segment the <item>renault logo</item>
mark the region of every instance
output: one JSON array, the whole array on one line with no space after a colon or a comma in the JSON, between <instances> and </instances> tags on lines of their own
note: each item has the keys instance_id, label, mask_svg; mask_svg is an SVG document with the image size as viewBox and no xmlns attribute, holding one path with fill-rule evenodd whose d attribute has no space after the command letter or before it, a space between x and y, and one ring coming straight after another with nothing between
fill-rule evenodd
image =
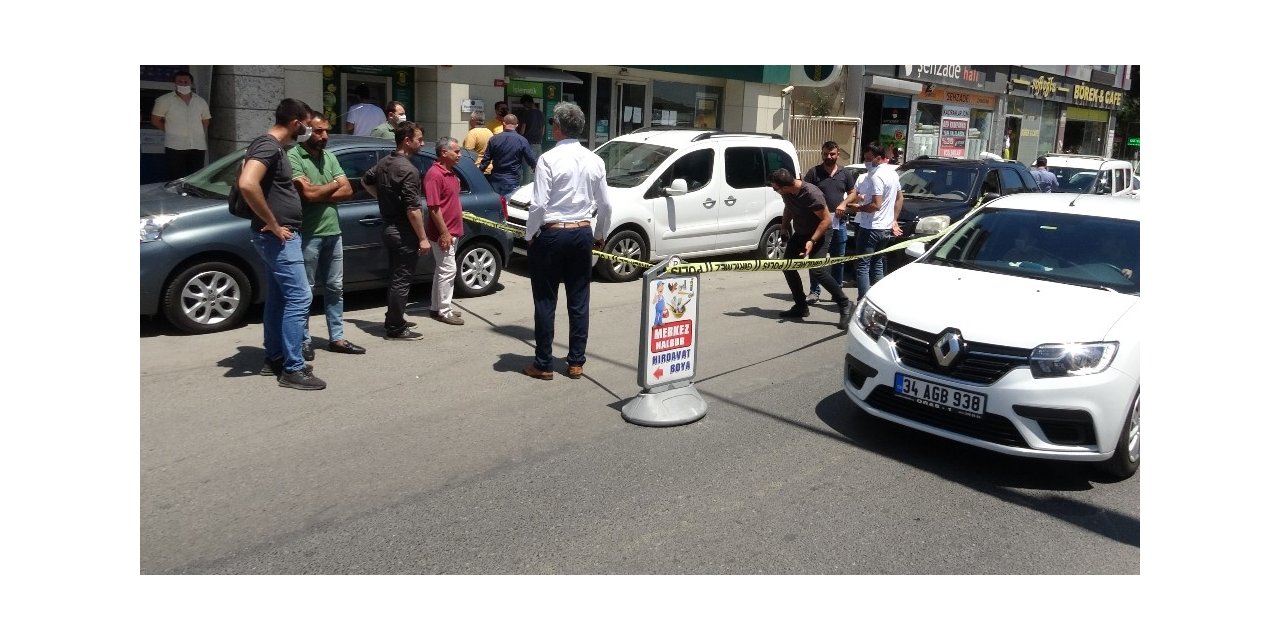
<instances>
[{"instance_id":1,"label":"renault logo","mask_svg":"<svg viewBox=\"0 0 1280 640\"><path fill-rule=\"evenodd\" d=\"M947 367L951 366L962 351L963 337L958 329L950 328L943 332L933 344L933 352L935 359L940 366Z\"/></svg>"}]
</instances>

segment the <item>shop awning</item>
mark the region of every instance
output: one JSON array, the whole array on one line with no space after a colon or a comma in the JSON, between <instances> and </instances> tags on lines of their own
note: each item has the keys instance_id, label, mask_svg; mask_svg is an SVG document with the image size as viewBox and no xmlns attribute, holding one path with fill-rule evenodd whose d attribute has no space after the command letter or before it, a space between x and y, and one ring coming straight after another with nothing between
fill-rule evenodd
<instances>
[{"instance_id":1,"label":"shop awning","mask_svg":"<svg viewBox=\"0 0 1280 640\"><path fill-rule=\"evenodd\" d=\"M507 67L507 78L540 82L559 82L575 84L580 84L584 82L579 78L566 72L558 70L526 67Z\"/></svg>"}]
</instances>

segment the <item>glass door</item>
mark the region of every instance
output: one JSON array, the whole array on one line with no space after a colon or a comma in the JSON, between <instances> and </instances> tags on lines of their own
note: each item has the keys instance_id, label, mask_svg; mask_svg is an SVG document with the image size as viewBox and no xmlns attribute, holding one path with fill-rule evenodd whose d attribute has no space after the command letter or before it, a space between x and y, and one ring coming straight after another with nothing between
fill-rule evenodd
<instances>
[{"instance_id":1,"label":"glass door","mask_svg":"<svg viewBox=\"0 0 1280 640\"><path fill-rule=\"evenodd\" d=\"M648 120L647 89L647 84L617 81L617 99L615 103L614 119L616 135L623 135L629 133L646 125Z\"/></svg>"}]
</instances>

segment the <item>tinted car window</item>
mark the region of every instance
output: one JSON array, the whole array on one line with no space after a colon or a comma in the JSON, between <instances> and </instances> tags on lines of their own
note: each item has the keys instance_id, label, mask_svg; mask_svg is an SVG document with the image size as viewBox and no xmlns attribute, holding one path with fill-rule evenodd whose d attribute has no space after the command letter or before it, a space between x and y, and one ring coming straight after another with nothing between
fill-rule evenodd
<instances>
[{"instance_id":1,"label":"tinted car window","mask_svg":"<svg viewBox=\"0 0 1280 640\"><path fill-rule=\"evenodd\" d=\"M711 181L714 164L714 149L701 149L689 153L680 158L660 176L656 184L657 188L670 187L674 179L684 179L687 184L688 191L692 192L702 188ZM661 195L656 189L649 192L649 197Z\"/></svg>"},{"instance_id":2,"label":"tinted car window","mask_svg":"<svg viewBox=\"0 0 1280 640\"><path fill-rule=\"evenodd\" d=\"M899 176L904 196L951 201L963 201L969 198L977 179L977 170L971 167L941 167L934 165L913 166L899 172Z\"/></svg>"},{"instance_id":3,"label":"tinted car window","mask_svg":"<svg viewBox=\"0 0 1280 640\"><path fill-rule=\"evenodd\" d=\"M424 179L426 172L436 160L434 156L423 153L419 153L411 158L411 161L418 170ZM466 193L470 191L466 177L463 175L461 170L457 170L453 173L458 177L460 184L460 193Z\"/></svg>"},{"instance_id":4,"label":"tinted car window","mask_svg":"<svg viewBox=\"0 0 1280 640\"><path fill-rule=\"evenodd\" d=\"M372 150L354 150L349 152L337 154L338 161L352 186L353 195L348 201L368 200L374 198L361 185L362 177L377 161L381 154Z\"/></svg>"},{"instance_id":5,"label":"tinted car window","mask_svg":"<svg viewBox=\"0 0 1280 640\"><path fill-rule=\"evenodd\" d=\"M798 174L790 156L782 151L775 148L767 147L763 149L765 160L766 176L780 168L786 168L794 176Z\"/></svg>"},{"instance_id":6,"label":"tinted car window","mask_svg":"<svg viewBox=\"0 0 1280 640\"><path fill-rule=\"evenodd\" d=\"M765 169L764 160L760 149L756 147L732 147L725 150L725 161L726 181L728 186L736 188L754 188L767 186L767 175Z\"/></svg>"},{"instance_id":7,"label":"tinted car window","mask_svg":"<svg viewBox=\"0 0 1280 640\"><path fill-rule=\"evenodd\" d=\"M1001 181L1004 188L1003 194L1028 192L1029 191L1038 191L1038 189L1031 189L1026 187L1015 169L1003 167L999 169Z\"/></svg>"},{"instance_id":8,"label":"tinted car window","mask_svg":"<svg viewBox=\"0 0 1280 640\"><path fill-rule=\"evenodd\" d=\"M983 193L993 193L1002 194L999 176L999 172L995 169L987 170L982 189Z\"/></svg>"}]
</instances>

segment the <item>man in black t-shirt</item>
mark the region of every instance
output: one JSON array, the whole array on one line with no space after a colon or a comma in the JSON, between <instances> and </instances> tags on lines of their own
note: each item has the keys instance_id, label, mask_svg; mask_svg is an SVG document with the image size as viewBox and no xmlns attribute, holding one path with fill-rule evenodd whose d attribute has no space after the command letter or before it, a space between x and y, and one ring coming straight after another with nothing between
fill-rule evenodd
<instances>
[{"instance_id":1,"label":"man in black t-shirt","mask_svg":"<svg viewBox=\"0 0 1280 640\"><path fill-rule=\"evenodd\" d=\"M276 108L274 123L265 134L252 141L247 150L237 183L241 195L256 217L251 222L251 242L262 259L267 281L263 319L264 347L266 358L262 374L276 375L280 386L304 390L321 390L327 383L311 374L313 369L303 359L303 344L312 296L304 265L301 234L302 212L301 201L292 180L292 168L284 153L287 145L310 136L309 122L312 113L306 103L286 97Z\"/></svg>"},{"instance_id":2,"label":"man in black t-shirt","mask_svg":"<svg viewBox=\"0 0 1280 640\"><path fill-rule=\"evenodd\" d=\"M385 340L422 340L422 334L409 330L416 325L405 320L405 312L411 281L419 256L431 250L424 226L421 199L423 177L410 160L420 151L423 145L423 134L420 125L407 121L395 125L394 133L397 149L383 158L366 172L362 179L363 188L377 198L383 222L383 241L388 251L389 265L388 308L384 320Z\"/></svg>"},{"instance_id":3,"label":"man in black t-shirt","mask_svg":"<svg viewBox=\"0 0 1280 640\"><path fill-rule=\"evenodd\" d=\"M831 224L831 216L823 192L815 185L796 179L788 169L780 168L769 175L771 187L782 197L784 204L782 227L783 238L787 245L783 259L804 258L823 255L827 236L826 232ZM848 298L826 269L816 269L816 273L820 285L827 290L839 308L838 329L847 330L853 308ZM779 314L781 318L803 318L809 315L803 283L797 270L783 270L784 276L793 296L794 304L792 308Z\"/></svg>"}]
</instances>

